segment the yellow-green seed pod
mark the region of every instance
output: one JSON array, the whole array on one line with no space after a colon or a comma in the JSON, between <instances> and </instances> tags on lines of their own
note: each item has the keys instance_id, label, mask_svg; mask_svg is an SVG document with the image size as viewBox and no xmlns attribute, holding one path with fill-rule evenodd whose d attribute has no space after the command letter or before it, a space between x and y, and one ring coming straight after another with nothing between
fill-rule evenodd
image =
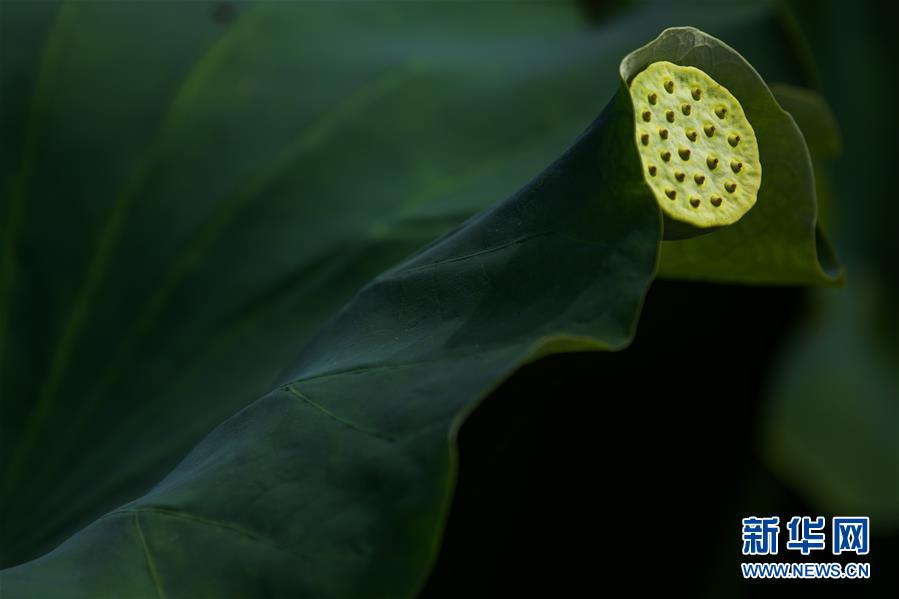
<instances>
[{"instance_id":1,"label":"yellow-green seed pod","mask_svg":"<svg viewBox=\"0 0 899 599\"><path fill-rule=\"evenodd\" d=\"M693 230L692 234L735 223L754 206L761 183L761 167L756 136L738 100L725 88L699 69L663 61L652 63L631 81L630 92L635 112L637 146L642 159L644 175L672 231Z\"/></svg>"}]
</instances>

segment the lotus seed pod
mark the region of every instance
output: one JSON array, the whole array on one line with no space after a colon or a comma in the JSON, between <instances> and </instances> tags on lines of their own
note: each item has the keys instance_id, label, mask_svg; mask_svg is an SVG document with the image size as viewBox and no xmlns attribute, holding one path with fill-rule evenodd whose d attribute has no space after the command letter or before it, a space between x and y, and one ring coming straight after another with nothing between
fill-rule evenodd
<instances>
[{"instance_id":1,"label":"lotus seed pod","mask_svg":"<svg viewBox=\"0 0 899 599\"><path fill-rule=\"evenodd\" d=\"M733 224L754 206L761 183L761 167L756 136L738 100L725 88L700 69L662 61L653 63L631 80L630 91L635 113L637 145L642 160L644 175L666 219L666 238L694 235L717 227Z\"/></svg>"}]
</instances>

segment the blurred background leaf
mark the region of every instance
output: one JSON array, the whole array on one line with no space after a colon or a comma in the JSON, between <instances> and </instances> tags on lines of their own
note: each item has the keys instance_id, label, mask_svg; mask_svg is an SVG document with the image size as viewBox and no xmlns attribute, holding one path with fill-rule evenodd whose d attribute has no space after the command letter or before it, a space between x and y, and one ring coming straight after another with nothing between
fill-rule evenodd
<instances>
[{"instance_id":1,"label":"blurred background leaf","mask_svg":"<svg viewBox=\"0 0 899 599\"><path fill-rule=\"evenodd\" d=\"M842 154L833 158L834 140L814 144L818 149L819 185L827 197L833 187L832 232L841 257L845 257L851 275L847 288L830 294L813 293L807 321L785 351L764 417L763 443L766 459L786 484L797 490L824 513L854 513L870 515L874 529L895 534L899 527L899 288L899 239L894 230L899 214L895 182L897 121L885 117L880 102L896 95L895 61L899 55L893 24L898 21L895 2L806 2L798 0L785 4L788 22L803 32L819 65L815 76L842 129ZM820 123L805 126L811 141L826 130Z\"/></svg>"}]
</instances>

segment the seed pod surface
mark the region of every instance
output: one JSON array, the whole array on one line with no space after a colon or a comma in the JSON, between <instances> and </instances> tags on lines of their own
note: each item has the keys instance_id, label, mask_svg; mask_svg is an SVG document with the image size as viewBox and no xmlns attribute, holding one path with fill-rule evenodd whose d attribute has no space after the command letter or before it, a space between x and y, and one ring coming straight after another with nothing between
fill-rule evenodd
<instances>
[{"instance_id":1,"label":"seed pod surface","mask_svg":"<svg viewBox=\"0 0 899 599\"><path fill-rule=\"evenodd\" d=\"M665 217L701 229L707 229L731 224L737 221L754 206L761 183L761 167L756 136L738 100L725 88L699 69L663 61L652 63L635 77L630 84L630 92L634 107L637 145L644 167L644 175ZM731 168L717 168L719 163ZM703 131L705 135L696 135L695 131ZM666 155L676 159L665 160Z\"/></svg>"}]
</instances>

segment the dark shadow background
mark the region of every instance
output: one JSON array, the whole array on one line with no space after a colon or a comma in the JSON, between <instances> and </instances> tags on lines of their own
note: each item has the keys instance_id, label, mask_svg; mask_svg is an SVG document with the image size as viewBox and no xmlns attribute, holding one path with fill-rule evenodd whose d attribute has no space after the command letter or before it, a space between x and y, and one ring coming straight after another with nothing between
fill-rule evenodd
<instances>
[{"instance_id":1,"label":"dark shadow background","mask_svg":"<svg viewBox=\"0 0 899 599\"><path fill-rule=\"evenodd\" d=\"M807 306L803 291L792 289L750 288L657 281L649 293L634 344L621 353L556 356L529 365L508 381L478 409L460 431L460 477L441 556L423 597L496 596L578 596L608 588L608 577L636 592L682 590L696 596L768 595L775 590L839 596L895 596L899 538L878 533L877 521L872 522L870 581L741 581L741 518L755 514L790 516L818 514L817 508L796 495L767 469L758 452L761 407L779 349ZM707 369L701 384L683 375L718 354L745 357L746 373ZM746 315L726 330L672 317L699 303L712 324L737 311ZM785 531L777 561L803 561L800 553L784 551ZM833 555L817 556L813 552L808 561L833 561Z\"/></svg>"}]
</instances>

